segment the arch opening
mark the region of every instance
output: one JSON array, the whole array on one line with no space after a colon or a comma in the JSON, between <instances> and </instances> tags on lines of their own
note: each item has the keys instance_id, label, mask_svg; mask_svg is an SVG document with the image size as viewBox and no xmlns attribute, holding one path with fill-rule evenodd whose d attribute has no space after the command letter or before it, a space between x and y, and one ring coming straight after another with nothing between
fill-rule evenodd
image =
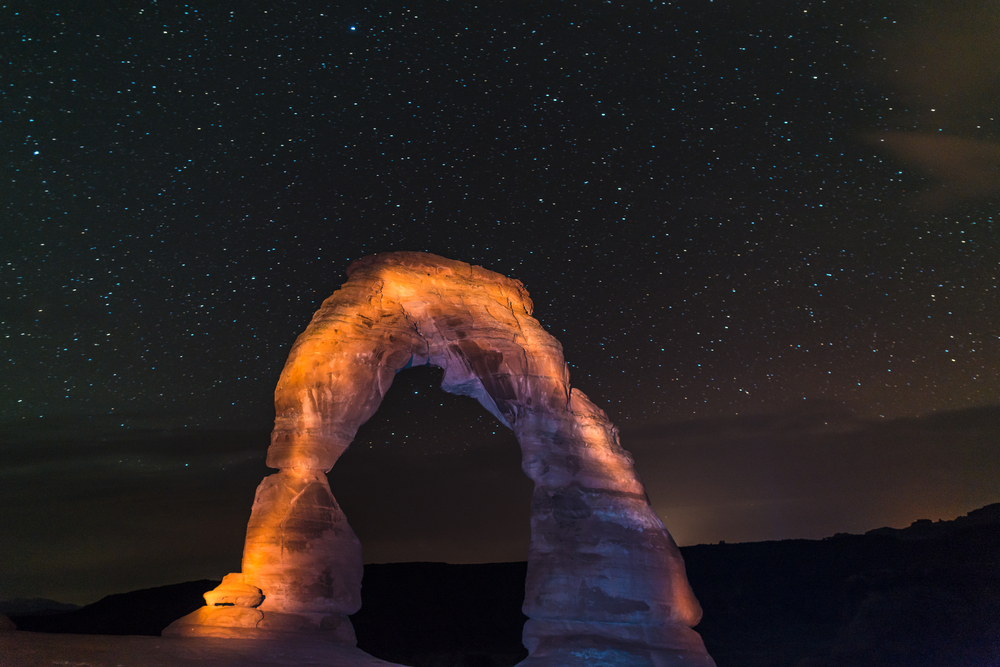
<instances>
[{"instance_id":1,"label":"arch opening","mask_svg":"<svg viewBox=\"0 0 1000 667\"><path fill-rule=\"evenodd\" d=\"M526 561L530 534L530 501L533 485L520 469L520 449L514 434L468 397L453 395L439 389L444 370L423 365L399 372L375 415L360 428L355 439L328 474L329 486L362 543L364 564L420 561L471 563ZM368 604L363 588L363 605Z\"/></svg>"},{"instance_id":2,"label":"arch opening","mask_svg":"<svg viewBox=\"0 0 1000 667\"><path fill-rule=\"evenodd\" d=\"M216 636L279 636L320 634L351 646L356 640L348 616L361 608L361 546L330 490L326 475L378 408L399 370L428 363L443 369L443 390L474 398L514 432L521 449L521 468L532 481L531 530L523 612L529 617L522 638L529 655L522 665L582 665L615 652L618 664L714 666L693 626L700 620L701 609L688 584L680 551L653 510L614 425L581 391L571 388L561 346L532 316L533 304L520 282L478 267L423 253L396 252L356 260L348 269L349 280L326 301L294 344L275 391L276 420L266 464L280 470L260 483L247 530L242 568L206 596L209 606L171 625L167 634L212 634Z\"/></svg>"},{"instance_id":3,"label":"arch opening","mask_svg":"<svg viewBox=\"0 0 1000 667\"><path fill-rule=\"evenodd\" d=\"M470 398L441 391L442 368L423 366L400 371L375 415L359 429L356 438L328 475L331 489L362 544L364 563L361 610L350 617L361 650L388 662L410 665L469 664L510 667L527 656L522 646L524 585L529 536L531 482L520 469L520 450L514 434Z\"/></svg>"}]
</instances>

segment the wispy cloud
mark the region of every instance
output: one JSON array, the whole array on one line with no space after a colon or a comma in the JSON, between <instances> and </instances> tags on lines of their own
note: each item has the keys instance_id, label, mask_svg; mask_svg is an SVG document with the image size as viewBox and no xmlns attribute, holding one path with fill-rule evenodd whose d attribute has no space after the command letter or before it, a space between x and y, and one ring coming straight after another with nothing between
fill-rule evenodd
<instances>
[{"instance_id":1,"label":"wispy cloud","mask_svg":"<svg viewBox=\"0 0 1000 667\"><path fill-rule=\"evenodd\" d=\"M899 132L887 132L865 136L869 142L888 151L891 155L919 171L936 182L936 187L920 194L917 200L919 204L935 208L940 208L962 201L989 197L1000 193L1000 143L939 134L930 134Z\"/></svg>"},{"instance_id":2,"label":"wispy cloud","mask_svg":"<svg viewBox=\"0 0 1000 667\"><path fill-rule=\"evenodd\" d=\"M975 0L912 3L910 14L874 45L885 57L880 59L873 76L892 101L891 113L885 120L895 131L865 134L865 139L934 182L932 190L920 194L913 200L916 205L939 209L966 201L995 196L1000 190L1000 147L995 132L1000 88L1000 4Z\"/></svg>"}]
</instances>

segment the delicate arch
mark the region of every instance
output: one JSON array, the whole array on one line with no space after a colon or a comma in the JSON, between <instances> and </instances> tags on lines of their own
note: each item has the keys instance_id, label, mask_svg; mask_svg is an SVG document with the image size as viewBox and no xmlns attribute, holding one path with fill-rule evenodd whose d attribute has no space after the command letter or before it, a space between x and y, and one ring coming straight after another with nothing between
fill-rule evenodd
<instances>
[{"instance_id":1,"label":"delicate arch","mask_svg":"<svg viewBox=\"0 0 1000 667\"><path fill-rule=\"evenodd\" d=\"M531 664L573 664L589 650L618 650L647 657L651 664L713 665L693 627L702 611L688 584L679 550L650 506L629 454L619 445L617 428L581 391L571 388L561 346L532 316L532 302L521 283L485 269L425 253L395 252L359 259L348 267L348 283L326 300L294 344L275 390L276 421L266 463L282 472L266 477L258 489L247 533L242 570L206 596L210 606L172 625L174 634L253 636L322 631L351 644L354 635L346 616L360 609L361 548L329 489L325 476L354 438L358 428L374 414L399 370L426 363L444 368L443 390L473 397L515 433L522 449L522 469L535 483L524 613L530 618L523 633Z\"/></svg>"}]
</instances>

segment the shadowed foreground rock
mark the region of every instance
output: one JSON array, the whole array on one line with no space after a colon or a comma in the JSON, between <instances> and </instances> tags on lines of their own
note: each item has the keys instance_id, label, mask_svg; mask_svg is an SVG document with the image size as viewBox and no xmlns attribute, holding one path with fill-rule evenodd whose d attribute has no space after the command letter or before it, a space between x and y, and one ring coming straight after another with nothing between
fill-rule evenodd
<instances>
[{"instance_id":1,"label":"shadowed foreground rock","mask_svg":"<svg viewBox=\"0 0 1000 667\"><path fill-rule=\"evenodd\" d=\"M327 667L402 667L375 658L358 649L328 642L311 640L258 640L237 641L215 638L195 638L53 634L26 632L0 632L0 665L16 667L50 667L57 665L96 667L257 667L296 667L312 665Z\"/></svg>"},{"instance_id":2,"label":"shadowed foreground rock","mask_svg":"<svg viewBox=\"0 0 1000 667\"><path fill-rule=\"evenodd\" d=\"M521 283L478 267L423 253L400 252L359 259L348 268L349 281L324 303L293 347L275 391L276 421L266 463L281 471L266 478L258 488L247 533L241 571L205 598L210 604L166 628L165 635L260 638L320 635L349 646L356 642L348 616L361 607L362 548L330 490L326 475L366 421L374 414L398 371L425 363L444 369L443 390L473 397L517 435L522 451L522 469L534 481L529 554L523 611L529 617L522 636L529 655L522 665L714 665L694 627L702 611L689 586L680 552L652 508L612 422L581 391L571 388L561 346L532 316L532 303Z\"/></svg>"}]
</instances>

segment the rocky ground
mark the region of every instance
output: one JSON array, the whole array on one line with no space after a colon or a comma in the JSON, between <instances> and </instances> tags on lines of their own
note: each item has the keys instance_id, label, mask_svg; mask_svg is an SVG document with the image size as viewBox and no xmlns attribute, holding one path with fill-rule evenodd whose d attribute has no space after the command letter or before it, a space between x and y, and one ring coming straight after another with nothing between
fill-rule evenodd
<instances>
[{"instance_id":1,"label":"rocky ground","mask_svg":"<svg viewBox=\"0 0 1000 667\"><path fill-rule=\"evenodd\" d=\"M120 636L9 632L0 634L0 665L15 667L50 667L57 665L84 667L230 667L271 667L321 665L325 667L396 667L390 663L375 658L358 649L350 649L326 643L278 642L200 638L164 638L145 636Z\"/></svg>"}]
</instances>

